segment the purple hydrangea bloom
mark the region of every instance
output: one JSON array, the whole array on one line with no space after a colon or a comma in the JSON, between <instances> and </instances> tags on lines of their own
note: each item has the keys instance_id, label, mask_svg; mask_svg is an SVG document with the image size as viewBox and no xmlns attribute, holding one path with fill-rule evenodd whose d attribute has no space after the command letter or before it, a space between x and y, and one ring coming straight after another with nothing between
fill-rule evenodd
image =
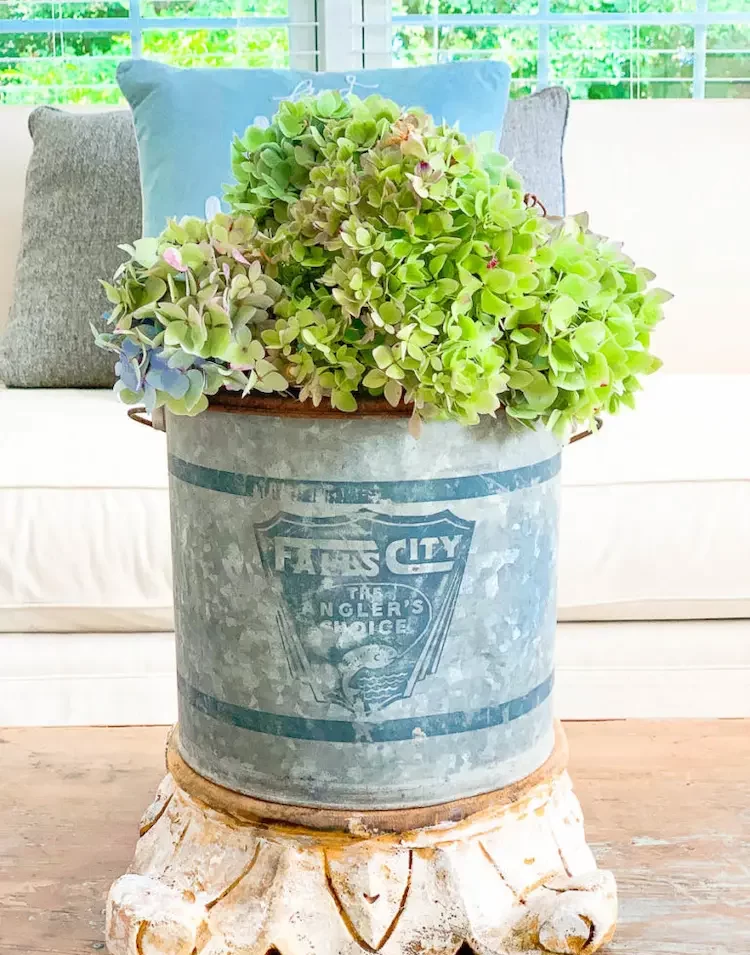
<instances>
[{"instance_id":1,"label":"purple hydrangea bloom","mask_svg":"<svg viewBox=\"0 0 750 955\"><path fill-rule=\"evenodd\" d=\"M141 394L143 390L143 373L148 362L143 347L129 339L125 339L120 347L119 361L115 364L115 372L124 387L136 394Z\"/></svg>"},{"instance_id":2,"label":"purple hydrangea bloom","mask_svg":"<svg viewBox=\"0 0 750 955\"><path fill-rule=\"evenodd\" d=\"M188 390L190 383L189 379L184 370L170 366L168 360L164 355L164 349L156 348L150 354L150 365L145 377L145 381L147 385L164 392L176 399L182 398Z\"/></svg>"},{"instance_id":3,"label":"purple hydrangea bloom","mask_svg":"<svg viewBox=\"0 0 750 955\"><path fill-rule=\"evenodd\" d=\"M130 339L125 339L122 344L121 349L121 354L125 356L128 361L135 358L140 361L144 358L142 346Z\"/></svg>"}]
</instances>

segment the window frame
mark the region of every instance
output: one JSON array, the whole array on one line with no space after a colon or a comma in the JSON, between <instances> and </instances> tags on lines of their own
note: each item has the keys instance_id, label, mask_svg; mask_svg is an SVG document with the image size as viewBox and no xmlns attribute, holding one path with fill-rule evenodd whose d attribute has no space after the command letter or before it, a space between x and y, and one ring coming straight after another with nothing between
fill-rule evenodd
<instances>
[{"instance_id":1,"label":"window frame","mask_svg":"<svg viewBox=\"0 0 750 955\"><path fill-rule=\"evenodd\" d=\"M712 52L707 47L708 27L719 25L750 25L750 12L711 12L708 8L708 0L696 0L696 10L665 13L555 13L550 11L550 0L538 0L538 11L529 14L449 15L437 13L437 0L433 0L436 9L434 13L422 15L406 14L392 16L393 27L430 26L435 31L445 27L493 26L498 27L529 26L537 28L537 70L535 88L540 91L550 85L550 63L554 50L550 45L550 28L570 26L685 26L693 28L693 76L683 82L692 82L692 99L705 99L708 81L706 67L707 57ZM717 78L716 82L750 82L750 77L731 79ZM651 82L650 78L645 77L639 82Z\"/></svg>"},{"instance_id":2,"label":"window frame","mask_svg":"<svg viewBox=\"0 0 750 955\"><path fill-rule=\"evenodd\" d=\"M550 11L550 0L538 0L538 11L529 14L453 15L439 14L436 0L434 13L393 15L390 0L289 0L288 16L145 17L141 11L141 0L129 0L128 16L81 19L68 18L0 19L0 34L45 33L91 33L114 32L130 34L131 57L142 57L142 35L147 30L231 29L285 27L289 30L289 68L317 71L346 71L393 66L392 41L394 27L432 27L436 33L442 27L493 26L497 27L534 26L537 32L537 71L534 85L537 90L549 86L551 54L550 31L552 27L597 25L648 26L660 25L687 26L693 29L693 70L691 95L696 99L705 99L707 84L707 35L709 27L717 25L750 25L750 12L711 12L707 0L696 0L695 11L664 13L556 13ZM745 82L738 78L717 78L717 82Z\"/></svg>"}]
</instances>

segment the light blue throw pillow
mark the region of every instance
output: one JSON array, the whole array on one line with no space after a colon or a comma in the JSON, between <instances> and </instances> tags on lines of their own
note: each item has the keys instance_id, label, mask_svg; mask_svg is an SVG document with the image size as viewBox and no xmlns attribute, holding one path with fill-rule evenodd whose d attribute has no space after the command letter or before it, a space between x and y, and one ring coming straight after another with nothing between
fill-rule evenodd
<instances>
[{"instance_id":1,"label":"light blue throw pillow","mask_svg":"<svg viewBox=\"0 0 750 955\"><path fill-rule=\"evenodd\" d=\"M251 123L266 123L277 110L280 99L330 88L364 97L376 92L405 106L421 106L437 119L458 124L469 137L490 129L500 135L509 92L510 70L506 64L490 61L449 63L436 66L362 71L352 74L263 69L180 69L139 58L121 62L117 72L118 83L132 108L139 152L143 201L144 235L158 235L169 216L203 215L207 197L221 195L223 185L231 181L230 146L234 133L242 134Z\"/></svg>"}]
</instances>

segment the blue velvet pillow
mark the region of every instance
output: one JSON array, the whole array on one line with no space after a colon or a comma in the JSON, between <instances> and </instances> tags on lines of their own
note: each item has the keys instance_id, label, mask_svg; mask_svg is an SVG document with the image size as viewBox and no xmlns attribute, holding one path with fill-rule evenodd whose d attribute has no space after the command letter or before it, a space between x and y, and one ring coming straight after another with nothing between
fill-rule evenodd
<instances>
[{"instance_id":1,"label":"blue velvet pillow","mask_svg":"<svg viewBox=\"0 0 750 955\"><path fill-rule=\"evenodd\" d=\"M251 124L271 119L280 100L295 94L333 88L365 97L374 91L405 106L422 106L439 121L459 122L461 130L471 137L488 129L500 134L509 91L510 71L506 64L490 61L450 63L436 66L362 71L356 74L325 73L264 69L179 69L143 59L122 61L117 72L118 82L133 111L139 153L143 199L144 235L158 235L169 216L203 215L207 197L221 194L223 184L231 181L230 146L234 133L241 134Z\"/></svg>"}]
</instances>

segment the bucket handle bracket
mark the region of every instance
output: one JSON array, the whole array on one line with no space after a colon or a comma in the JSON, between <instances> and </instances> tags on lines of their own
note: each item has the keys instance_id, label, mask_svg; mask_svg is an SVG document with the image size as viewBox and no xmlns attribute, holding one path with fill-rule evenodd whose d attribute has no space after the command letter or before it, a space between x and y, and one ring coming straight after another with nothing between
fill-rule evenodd
<instances>
[{"instance_id":1,"label":"bucket handle bracket","mask_svg":"<svg viewBox=\"0 0 750 955\"><path fill-rule=\"evenodd\" d=\"M163 407L158 408L153 411L149 418L146 406L130 407L127 412L128 417L140 424L161 431L166 431L165 413ZM575 434L569 439L569 445L593 435L591 428ZM603 427L602 419L597 417L596 419L597 431Z\"/></svg>"},{"instance_id":2,"label":"bucket handle bracket","mask_svg":"<svg viewBox=\"0 0 750 955\"><path fill-rule=\"evenodd\" d=\"M574 434L569 440L568 444L572 444L590 436L595 432L588 428L587 430ZM597 417L595 418L596 426L596 431L600 431L603 426L602 418Z\"/></svg>"},{"instance_id":3,"label":"bucket handle bracket","mask_svg":"<svg viewBox=\"0 0 750 955\"><path fill-rule=\"evenodd\" d=\"M147 415L148 413L145 406L136 406L128 409L127 413L128 417L140 424L160 431L166 431L166 426L164 408L157 408L151 414L150 419Z\"/></svg>"}]
</instances>

